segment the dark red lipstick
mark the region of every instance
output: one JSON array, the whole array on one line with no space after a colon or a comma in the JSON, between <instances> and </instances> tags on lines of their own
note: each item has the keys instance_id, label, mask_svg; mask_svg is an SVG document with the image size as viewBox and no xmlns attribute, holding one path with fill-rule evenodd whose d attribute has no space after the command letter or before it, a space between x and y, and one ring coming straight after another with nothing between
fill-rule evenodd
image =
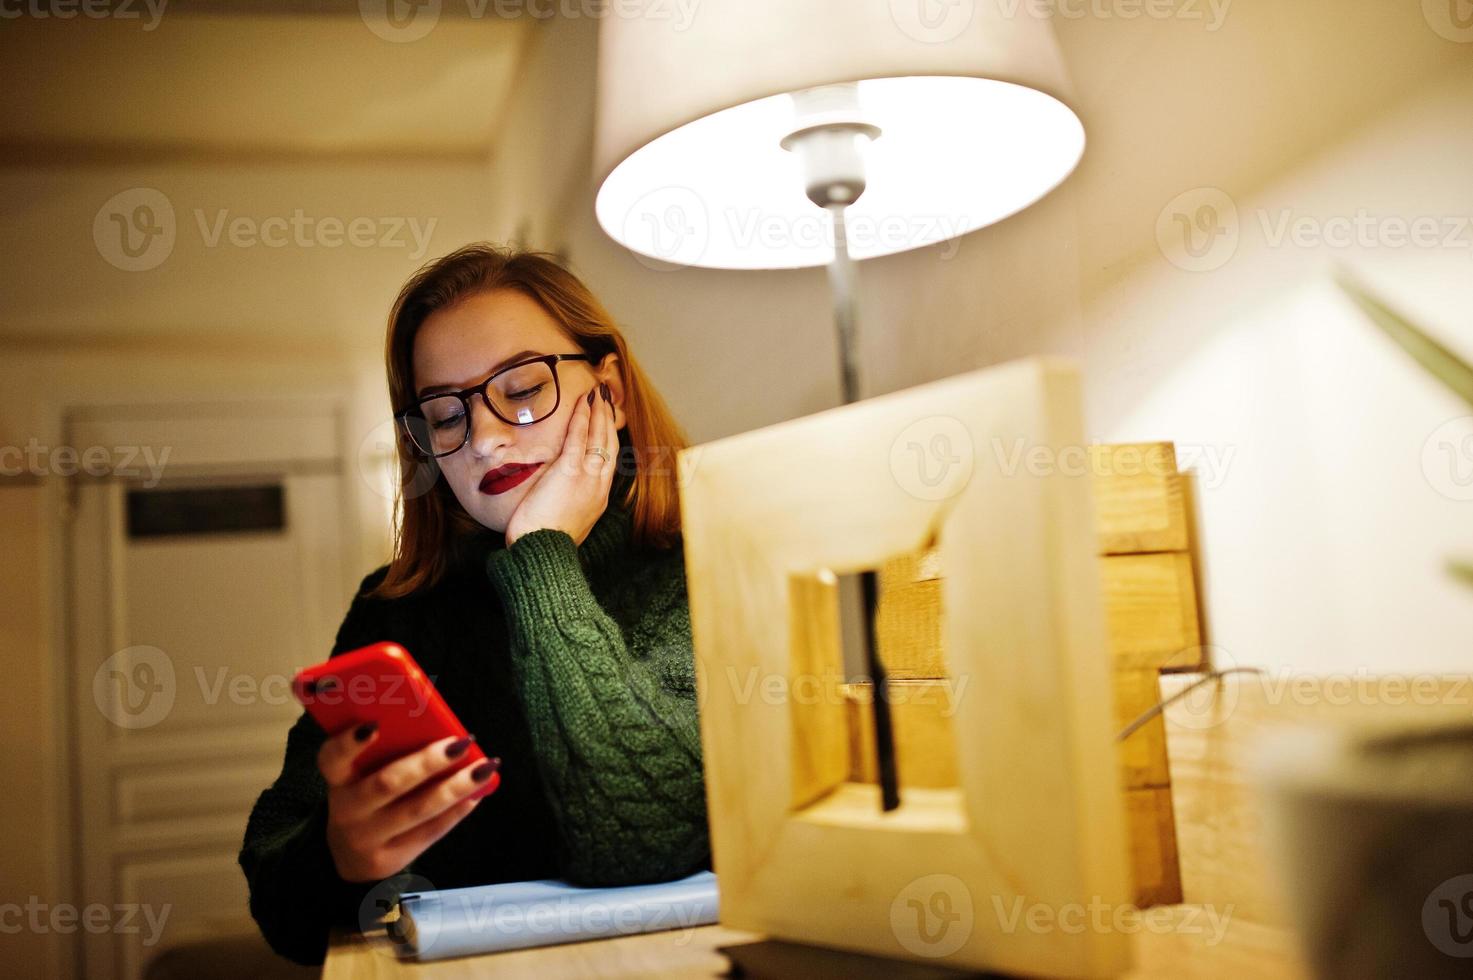
<instances>
[{"instance_id":1,"label":"dark red lipstick","mask_svg":"<svg viewBox=\"0 0 1473 980\"><path fill-rule=\"evenodd\" d=\"M496 495L510 490L530 477L542 464L537 462L529 464L507 464L489 471L483 477L479 485L480 492L491 495Z\"/></svg>"}]
</instances>

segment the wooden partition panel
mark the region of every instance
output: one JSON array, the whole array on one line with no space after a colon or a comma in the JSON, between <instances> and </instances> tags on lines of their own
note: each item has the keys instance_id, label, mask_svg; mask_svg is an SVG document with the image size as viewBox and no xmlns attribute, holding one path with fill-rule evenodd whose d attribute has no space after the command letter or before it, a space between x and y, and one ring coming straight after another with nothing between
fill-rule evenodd
<instances>
[{"instance_id":1,"label":"wooden partition panel","mask_svg":"<svg viewBox=\"0 0 1473 980\"><path fill-rule=\"evenodd\" d=\"M1130 901L1126 832L1112 736L1115 726L1089 467L1058 465L1085 452L1077 373L1067 364L1032 359L975 372L681 451L679 474L714 864L722 883L722 924L798 941L994 971L1089 977L1115 976L1129 964L1130 936L1106 929L1033 929L997 909L1064 910ZM839 577L933 546L939 555L940 642L947 677L968 680L946 706L946 726L916 725L911 752L956 760L948 787L919 786L902 754L900 808L882 812L877 787L854 778L832 583ZM946 910L939 933L916 935L916 916L941 899ZM1031 452L1027 463L1010 451L1019 443Z\"/></svg>"},{"instance_id":2,"label":"wooden partition panel","mask_svg":"<svg viewBox=\"0 0 1473 980\"><path fill-rule=\"evenodd\" d=\"M1089 456L1100 555L1098 561L1113 676L1116 729L1121 729L1158 702L1161 672L1200 670L1202 641L1184 495L1171 443L1092 445ZM945 788L958 784L956 756L934 747L954 745L950 730L951 703L963 678L948 676L942 644L942 572L939 549L931 547L916 553L891 557L881 568L877 627L881 656L893 682L892 703L897 751L908 784ZM1120 784L1125 794L1135 901L1141 907L1181 902L1182 896L1163 719L1157 716L1117 746ZM869 683L845 684L850 729L851 779L871 784L877 781Z\"/></svg>"}]
</instances>

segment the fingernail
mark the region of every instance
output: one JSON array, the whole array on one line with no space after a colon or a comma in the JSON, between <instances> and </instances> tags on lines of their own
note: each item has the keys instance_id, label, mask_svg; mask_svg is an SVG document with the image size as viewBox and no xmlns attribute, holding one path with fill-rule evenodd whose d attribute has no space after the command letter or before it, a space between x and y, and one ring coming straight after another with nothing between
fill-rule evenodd
<instances>
[{"instance_id":1,"label":"fingernail","mask_svg":"<svg viewBox=\"0 0 1473 980\"><path fill-rule=\"evenodd\" d=\"M376 731L378 726L376 722L370 722L360 725L354 732L354 737L357 742L366 742Z\"/></svg>"},{"instance_id":2,"label":"fingernail","mask_svg":"<svg viewBox=\"0 0 1473 980\"><path fill-rule=\"evenodd\" d=\"M587 404L591 407L592 406L595 394L595 391L591 390L588 394L587 400Z\"/></svg>"},{"instance_id":3,"label":"fingernail","mask_svg":"<svg viewBox=\"0 0 1473 980\"><path fill-rule=\"evenodd\" d=\"M466 752L474 740L474 736L467 736L456 741L448 745L445 750L446 758L453 759L458 758Z\"/></svg>"},{"instance_id":4,"label":"fingernail","mask_svg":"<svg viewBox=\"0 0 1473 980\"><path fill-rule=\"evenodd\" d=\"M601 389L602 395L605 401L612 405L611 391L607 383L601 383Z\"/></svg>"},{"instance_id":5,"label":"fingernail","mask_svg":"<svg viewBox=\"0 0 1473 980\"><path fill-rule=\"evenodd\" d=\"M498 756L480 764L474 768L471 774L472 780L477 783L485 782L499 767L501 759Z\"/></svg>"}]
</instances>

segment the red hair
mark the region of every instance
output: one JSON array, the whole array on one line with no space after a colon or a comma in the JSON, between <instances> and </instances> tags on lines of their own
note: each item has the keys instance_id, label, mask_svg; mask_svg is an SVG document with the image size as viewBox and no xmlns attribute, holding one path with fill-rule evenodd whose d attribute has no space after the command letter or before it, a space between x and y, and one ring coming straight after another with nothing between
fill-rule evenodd
<instances>
[{"instance_id":1,"label":"red hair","mask_svg":"<svg viewBox=\"0 0 1473 980\"><path fill-rule=\"evenodd\" d=\"M672 548L680 542L680 516L674 456L689 441L634 358L613 319L583 283L550 254L474 243L423 266L402 288L390 313L386 341L386 364L390 402L395 415L414 404L413 351L418 329L433 312L450 307L466 297L499 289L517 289L536 301L562 328L581 351L599 359L616 352L624 393L625 428L620 430L621 462L632 453L636 470L623 499L610 504L632 508L634 543L655 548ZM433 586L445 573L456 542L483 527L463 509L433 463L415 452L401 427L395 426L399 474L397 483L394 552L386 577L369 595L380 598L398 598Z\"/></svg>"}]
</instances>

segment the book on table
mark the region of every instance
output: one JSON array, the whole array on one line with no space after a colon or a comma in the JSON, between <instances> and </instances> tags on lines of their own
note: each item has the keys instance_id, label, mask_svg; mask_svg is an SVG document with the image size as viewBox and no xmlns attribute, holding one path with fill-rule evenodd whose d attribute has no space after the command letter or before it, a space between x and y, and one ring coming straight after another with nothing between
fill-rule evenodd
<instances>
[{"instance_id":1,"label":"book on table","mask_svg":"<svg viewBox=\"0 0 1473 980\"><path fill-rule=\"evenodd\" d=\"M704 870L674 881L621 887L582 888L557 879L549 879L407 893L399 898L399 918L390 931L405 953L423 961L650 932L691 928L718 922L718 896L716 875Z\"/></svg>"}]
</instances>

